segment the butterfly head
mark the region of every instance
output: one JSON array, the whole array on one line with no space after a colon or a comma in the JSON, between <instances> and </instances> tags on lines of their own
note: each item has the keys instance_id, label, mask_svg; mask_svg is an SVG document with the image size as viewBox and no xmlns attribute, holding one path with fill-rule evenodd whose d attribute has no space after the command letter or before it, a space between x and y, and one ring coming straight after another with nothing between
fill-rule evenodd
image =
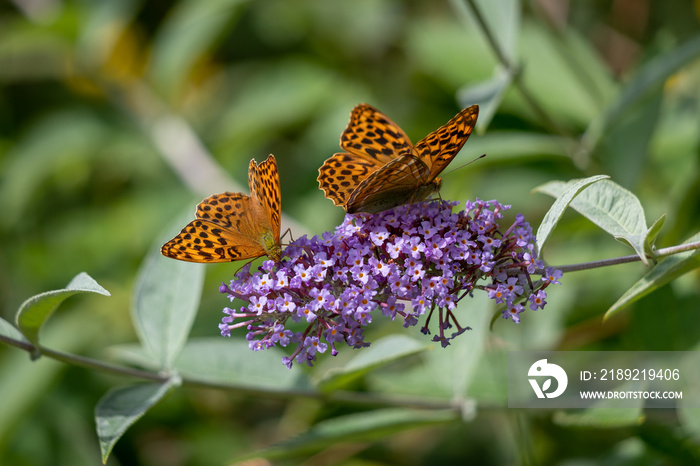
<instances>
[{"instance_id":1,"label":"butterfly head","mask_svg":"<svg viewBox=\"0 0 700 466\"><path fill-rule=\"evenodd\" d=\"M274 236L273 232L266 232L260 239L261 244L263 247L267 256L276 262L280 261L282 255L282 251L279 242L279 238Z\"/></svg>"}]
</instances>

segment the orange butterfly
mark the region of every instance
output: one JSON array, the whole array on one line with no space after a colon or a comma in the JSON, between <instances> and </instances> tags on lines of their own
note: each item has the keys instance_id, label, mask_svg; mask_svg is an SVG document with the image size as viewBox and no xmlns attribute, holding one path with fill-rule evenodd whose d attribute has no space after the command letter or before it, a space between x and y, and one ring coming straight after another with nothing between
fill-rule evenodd
<instances>
[{"instance_id":1,"label":"orange butterfly","mask_svg":"<svg viewBox=\"0 0 700 466\"><path fill-rule=\"evenodd\" d=\"M204 199L197 207L195 220L191 222L174 238L162 246L161 252L164 256L185 261L205 263L224 262L256 258L265 255L276 261L280 260L282 253L280 243L281 199L279 177L275 156L271 155L259 165L252 159L249 165L249 180L250 196L239 193L224 192Z\"/></svg>"},{"instance_id":2,"label":"orange butterfly","mask_svg":"<svg viewBox=\"0 0 700 466\"><path fill-rule=\"evenodd\" d=\"M413 146L404 131L385 115L368 104L359 104L352 111L349 122L340 139L340 147L347 152L337 153L325 161L319 171L318 182L326 197L349 213L366 212L375 213L404 204L421 200L440 188L442 180L438 176L459 152L473 130L478 114L478 106L474 105L463 110L446 124L430 134Z\"/></svg>"}]
</instances>

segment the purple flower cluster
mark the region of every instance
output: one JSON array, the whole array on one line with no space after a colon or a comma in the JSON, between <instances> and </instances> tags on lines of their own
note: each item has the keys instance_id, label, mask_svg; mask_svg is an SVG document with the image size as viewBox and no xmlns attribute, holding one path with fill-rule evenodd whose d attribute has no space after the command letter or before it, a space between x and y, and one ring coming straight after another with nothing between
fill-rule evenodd
<instances>
[{"instance_id":1,"label":"purple flower cluster","mask_svg":"<svg viewBox=\"0 0 700 466\"><path fill-rule=\"evenodd\" d=\"M446 347L451 339L469 329L460 325L453 312L458 302L475 290L482 290L503 307L503 316L517 323L526 306L535 311L546 305L545 287L558 283L562 271L546 268L535 256L535 239L530 226L519 213L511 226L502 231L498 223L503 211L511 208L494 201L467 202L465 210L455 213L451 212L458 202L430 201L403 206L376 214L346 215L345 220L335 231L311 238L302 237L287 246L281 262L265 261L257 272L250 273L250 263L240 270L229 285L223 284L219 289L233 301L236 297L249 303L238 310L227 308L220 327L222 335L229 336L234 328L247 327L250 348L256 350L293 343L297 345L291 356L283 358L283 363L291 368L293 362L312 364L318 354L331 349L331 354L337 355L336 345L343 342L354 348L369 346L364 337L364 329L372 320L377 309L386 317L403 319L405 327L415 325L423 314L428 314L422 333L428 334L430 319L437 315L437 331L433 339ZM301 323L304 330L295 332L287 328ZM454 326L457 330L447 337L445 331ZM542 275L534 284L531 274Z\"/></svg>"}]
</instances>

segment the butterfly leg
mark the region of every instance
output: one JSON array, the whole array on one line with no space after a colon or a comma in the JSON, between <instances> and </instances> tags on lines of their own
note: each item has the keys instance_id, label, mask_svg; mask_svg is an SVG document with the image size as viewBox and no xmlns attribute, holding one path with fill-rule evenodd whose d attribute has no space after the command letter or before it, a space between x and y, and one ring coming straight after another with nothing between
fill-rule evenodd
<instances>
[{"instance_id":1,"label":"butterfly leg","mask_svg":"<svg viewBox=\"0 0 700 466\"><path fill-rule=\"evenodd\" d=\"M236 270L234 274L235 277L241 270L247 266L249 266L253 261L257 259L258 258L252 258L246 262L237 269Z\"/></svg>"}]
</instances>

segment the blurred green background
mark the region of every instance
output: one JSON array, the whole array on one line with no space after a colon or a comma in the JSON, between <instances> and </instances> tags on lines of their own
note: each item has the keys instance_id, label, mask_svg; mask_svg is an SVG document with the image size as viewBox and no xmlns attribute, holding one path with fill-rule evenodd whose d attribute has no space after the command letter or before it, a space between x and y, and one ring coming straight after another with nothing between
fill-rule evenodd
<instances>
[{"instance_id":1,"label":"blurred green background","mask_svg":"<svg viewBox=\"0 0 700 466\"><path fill-rule=\"evenodd\" d=\"M507 218L521 211L535 228L553 200L530 190L543 183L605 173L640 197L650 224L666 212L667 217L658 246L676 245L700 229L700 184L698 176L700 121L699 2L638 0L548 0L488 2L486 22L512 69L503 66L464 1L374 0L260 0L102 1L16 0L0 5L0 317L11 321L20 304L30 295L65 286L75 274L85 270L113 294L111 298L80 298L66 302L45 330L47 346L102 358L111 344L135 341L129 310L135 273L146 253L159 247L163 232L207 195L228 189L247 192L247 163L275 153L280 169L285 220L296 235L322 233L340 223L344 213L323 196L316 181L318 167L335 152L352 107L361 101L374 105L399 124L415 143L471 103L482 103L481 123L450 168L455 168L486 152L487 158L443 176L442 198L462 201L479 197L514 205ZM679 423L674 412L648 412L643 424L612 428L569 426L544 412L519 414L497 408L481 410L471 422L406 431L367 443L342 443L306 459L308 464L424 464L437 461L473 461L478 464L679 464L698 460L698 421ZM686 275L601 325L601 316L645 271L638 263L565 275L562 286L550 288L547 310L522 314L522 325L499 321L486 336L483 348L591 350L691 350L700 341L698 272ZM343 404L297 399L274 400L214 390L180 389L142 418L118 444L108 464L180 465L217 463L297 434L316 421L353 411ZM93 422L93 406L106 390L124 380L43 360L31 364L26 353L1 345L0 350L0 464L27 465L97 464L99 456ZM553 234L545 259L554 266L633 253L572 211ZM208 265L204 296L192 336L215 336L226 299L217 292L218 284L231 278L238 265Z\"/></svg>"}]
</instances>

